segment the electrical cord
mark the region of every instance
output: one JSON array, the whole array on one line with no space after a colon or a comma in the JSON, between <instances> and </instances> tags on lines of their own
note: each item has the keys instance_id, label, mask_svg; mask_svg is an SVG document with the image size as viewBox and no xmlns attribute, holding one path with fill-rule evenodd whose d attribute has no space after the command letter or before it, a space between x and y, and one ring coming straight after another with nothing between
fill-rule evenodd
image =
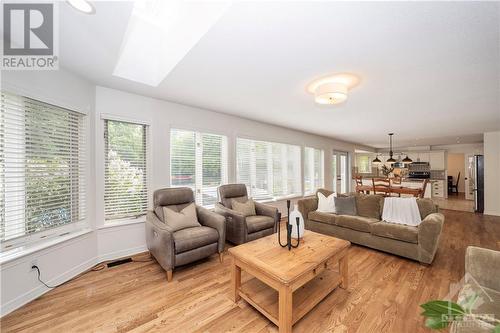
<instances>
[{"instance_id":1,"label":"electrical cord","mask_svg":"<svg viewBox=\"0 0 500 333\"><path fill-rule=\"evenodd\" d=\"M38 281L42 283L45 286L50 289L53 289L63 284L65 283L58 284L60 285L51 286L47 284L43 281L41 279L41 273L39 267L35 265L34 264L31 268L36 270L37 271L37 275Z\"/></svg>"}]
</instances>

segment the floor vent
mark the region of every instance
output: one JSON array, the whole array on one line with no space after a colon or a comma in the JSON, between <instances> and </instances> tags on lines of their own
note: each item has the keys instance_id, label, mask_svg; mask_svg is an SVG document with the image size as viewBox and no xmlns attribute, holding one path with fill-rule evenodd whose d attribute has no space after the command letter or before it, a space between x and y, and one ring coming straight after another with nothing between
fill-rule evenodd
<instances>
[{"instance_id":1,"label":"floor vent","mask_svg":"<svg viewBox=\"0 0 500 333\"><path fill-rule=\"evenodd\" d=\"M122 259L114 261L107 263L107 266L108 268L120 265L127 263L132 262L132 259L130 258L124 258L126 259Z\"/></svg>"}]
</instances>

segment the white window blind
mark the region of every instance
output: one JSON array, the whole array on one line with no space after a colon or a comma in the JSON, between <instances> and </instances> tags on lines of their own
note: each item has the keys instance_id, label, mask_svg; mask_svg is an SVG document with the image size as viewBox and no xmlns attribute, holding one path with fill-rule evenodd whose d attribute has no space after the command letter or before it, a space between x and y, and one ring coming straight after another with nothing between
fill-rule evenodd
<instances>
[{"instance_id":1,"label":"white window blind","mask_svg":"<svg viewBox=\"0 0 500 333\"><path fill-rule=\"evenodd\" d=\"M85 118L83 114L18 95L2 92L1 97L0 132L0 199L1 207L0 238L2 242L32 235L51 229L83 221L86 215L85 208L85 170L86 164L85 141Z\"/></svg>"},{"instance_id":2,"label":"white window blind","mask_svg":"<svg viewBox=\"0 0 500 333\"><path fill-rule=\"evenodd\" d=\"M301 194L300 146L247 139L237 138L237 182L246 184L249 195L257 200L276 199L288 196Z\"/></svg>"},{"instance_id":3,"label":"white window blind","mask_svg":"<svg viewBox=\"0 0 500 333\"><path fill-rule=\"evenodd\" d=\"M372 172L371 159L370 155L357 155L356 157L357 163L358 173L370 173Z\"/></svg>"},{"instance_id":4,"label":"white window blind","mask_svg":"<svg viewBox=\"0 0 500 333\"><path fill-rule=\"evenodd\" d=\"M318 188L322 188L324 185L324 151L322 150L309 147L305 147L304 156L304 177L305 195L309 195L314 193Z\"/></svg>"},{"instance_id":5,"label":"white window blind","mask_svg":"<svg viewBox=\"0 0 500 333\"><path fill-rule=\"evenodd\" d=\"M105 220L122 219L141 216L146 213L148 201L147 174L147 125L113 120L104 120L105 160L105 189L104 193L105 213Z\"/></svg>"},{"instance_id":6,"label":"white window blind","mask_svg":"<svg viewBox=\"0 0 500 333\"><path fill-rule=\"evenodd\" d=\"M170 151L171 167L171 186L186 186L192 188L195 194L196 202L203 206L209 207L214 205L217 200L217 187L227 182L227 168L228 164L227 153L227 136L176 129L171 129Z\"/></svg>"}]
</instances>

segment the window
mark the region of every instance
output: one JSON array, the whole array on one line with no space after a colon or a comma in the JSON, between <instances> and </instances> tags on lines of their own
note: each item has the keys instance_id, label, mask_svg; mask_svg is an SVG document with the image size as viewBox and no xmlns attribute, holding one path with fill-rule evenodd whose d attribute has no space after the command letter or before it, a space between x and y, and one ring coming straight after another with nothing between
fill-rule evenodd
<instances>
[{"instance_id":1,"label":"window","mask_svg":"<svg viewBox=\"0 0 500 333\"><path fill-rule=\"evenodd\" d=\"M300 157L300 146L238 138L237 141L237 181L246 184L249 195L257 200L274 199L288 196L301 194Z\"/></svg>"},{"instance_id":2,"label":"window","mask_svg":"<svg viewBox=\"0 0 500 333\"><path fill-rule=\"evenodd\" d=\"M2 92L1 97L0 132L0 201L1 205L0 240L3 242L37 234L37 239L47 230L84 221L86 216L85 207L85 168L86 164L85 143L85 115L69 110L25 97Z\"/></svg>"},{"instance_id":3,"label":"window","mask_svg":"<svg viewBox=\"0 0 500 333\"><path fill-rule=\"evenodd\" d=\"M369 155L357 155L357 163L358 173L370 173L372 172L371 167L371 159Z\"/></svg>"},{"instance_id":4,"label":"window","mask_svg":"<svg viewBox=\"0 0 500 333\"><path fill-rule=\"evenodd\" d=\"M324 152L323 150L307 147L305 147L304 156L304 177L305 195L313 194L318 188L322 188L324 185Z\"/></svg>"},{"instance_id":5,"label":"window","mask_svg":"<svg viewBox=\"0 0 500 333\"><path fill-rule=\"evenodd\" d=\"M185 130L173 129L171 131L170 154L171 164L171 186L186 186L192 188L195 194L196 202L203 206L209 207L214 205L217 201L217 188L222 184L227 183L227 136L197 132Z\"/></svg>"},{"instance_id":6,"label":"window","mask_svg":"<svg viewBox=\"0 0 500 333\"><path fill-rule=\"evenodd\" d=\"M138 217L146 213L148 200L147 177L147 125L113 120L104 120L105 160L105 185L104 196L105 210L105 220L123 219L127 218Z\"/></svg>"}]
</instances>

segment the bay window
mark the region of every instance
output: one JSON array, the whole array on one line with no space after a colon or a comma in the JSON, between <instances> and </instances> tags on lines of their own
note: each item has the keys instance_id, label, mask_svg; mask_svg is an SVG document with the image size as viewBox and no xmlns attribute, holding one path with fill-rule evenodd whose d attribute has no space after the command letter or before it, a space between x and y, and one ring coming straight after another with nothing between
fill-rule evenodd
<instances>
[{"instance_id":1,"label":"bay window","mask_svg":"<svg viewBox=\"0 0 500 333\"><path fill-rule=\"evenodd\" d=\"M217 187L228 182L228 176L227 137L222 135L213 134L179 129L172 129L170 136L170 177L172 186L185 186L189 187L194 191L196 202L200 205L207 207L213 206L217 200Z\"/></svg>"},{"instance_id":2,"label":"bay window","mask_svg":"<svg viewBox=\"0 0 500 333\"><path fill-rule=\"evenodd\" d=\"M241 138L237 138L237 182L247 185L248 195L257 200L277 199L301 194L300 146Z\"/></svg>"},{"instance_id":3,"label":"bay window","mask_svg":"<svg viewBox=\"0 0 500 333\"><path fill-rule=\"evenodd\" d=\"M4 243L16 239L20 241L36 240L47 236L47 231L60 227L84 223L86 217L85 180L86 157L85 148L85 115L77 112L25 97L1 91L0 133L0 240Z\"/></svg>"},{"instance_id":4,"label":"bay window","mask_svg":"<svg viewBox=\"0 0 500 333\"><path fill-rule=\"evenodd\" d=\"M147 167L147 125L128 122L104 119L104 126L105 154L105 185L104 192L105 220L111 220L132 218L136 218L145 214L148 206Z\"/></svg>"},{"instance_id":5,"label":"bay window","mask_svg":"<svg viewBox=\"0 0 500 333\"><path fill-rule=\"evenodd\" d=\"M305 147L304 154L304 179L305 195L309 195L313 194L318 188L322 188L324 185L324 150L309 147Z\"/></svg>"}]
</instances>

